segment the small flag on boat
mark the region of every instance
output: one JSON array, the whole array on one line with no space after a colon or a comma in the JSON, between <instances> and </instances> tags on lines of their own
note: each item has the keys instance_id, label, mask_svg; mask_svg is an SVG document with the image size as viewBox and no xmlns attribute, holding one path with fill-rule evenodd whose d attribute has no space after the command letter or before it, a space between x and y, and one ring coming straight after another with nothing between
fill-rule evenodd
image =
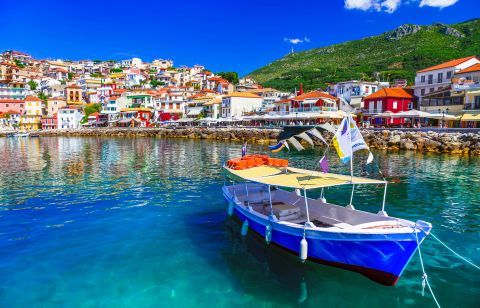
<instances>
[{"instance_id":1,"label":"small flag on boat","mask_svg":"<svg viewBox=\"0 0 480 308\"><path fill-rule=\"evenodd\" d=\"M284 144L287 143L283 140L280 140L278 144L271 146L269 146L269 149L274 153L276 153L280 151L287 146Z\"/></svg>"},{"instance_id":2,"label":"small flag on boat","mask_svg":"<svg viewBox=\"0 0 480 308\"><path fill-rule=\"evenodd\" d=\"M246 141L242 147L242 156L243 158L246 154L247 150L247 143Z\"/></svg>"},{"instance_id":3,"label":"small flag on boat","mask_svg":"<svg viewBox=\"0 0 480 308\"><path fill-rule=\"evenodd\" d=\"M329 172L329 168L327 156L325 155L324 155L319 162L319 164L321 168L324 173L328 173Z\"/></svg>"}]
</instances>

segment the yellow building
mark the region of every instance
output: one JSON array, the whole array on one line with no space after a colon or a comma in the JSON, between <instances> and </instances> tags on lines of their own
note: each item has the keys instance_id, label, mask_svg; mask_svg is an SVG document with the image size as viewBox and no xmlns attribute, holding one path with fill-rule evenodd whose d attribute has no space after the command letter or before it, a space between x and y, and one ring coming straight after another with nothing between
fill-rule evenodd
<instances>
[{"instance_id":1,"label":"yellow building","mask_svg":"<svg viewBox=\"0 0 480 308\"><path fill-rule=\"evenodd\" d=\"M62 97L58 96L60 97L48 98L46 112L48 116L52 117L53 115L58 113L58 109L65 107L67 105L66 100L64 97Z\"/></svg>"},{"instance_id":2,"label":"yellow building","mask_svg":"<svg viewBox=\"0 0 480 308\"><path fill-rule=\"evenodd\" d=\"M67 104L70 105L79 105L83 104L82 93L82 88L79 86L75 85L71 85L66 87L67 97Z\"/></svg>"},{"instance_id":3,"label":"yellow building","mask_svg":"<svg viewBox=\"0 0 480 308\"><path fill-rule=\"evenodd\" d=\"M20 116L19 126L21 130L37 130L41 129L41 118L43 114L43 101L37 97L31 96L27 96L25 100L25 114Z\"/></svg>"}]
</instances>

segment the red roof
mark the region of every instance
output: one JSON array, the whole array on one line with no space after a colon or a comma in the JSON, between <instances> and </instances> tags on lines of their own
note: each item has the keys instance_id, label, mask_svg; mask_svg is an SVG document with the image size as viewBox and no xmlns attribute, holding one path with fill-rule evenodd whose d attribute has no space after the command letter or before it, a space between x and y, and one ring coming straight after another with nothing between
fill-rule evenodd
<instances>
[{"instance_id":1,"label":"red roof","mask_svg":"<svg viewBox=\"0 0 480 308\"><path fill-rule=\"evenodd\" d=\"M100 115L100 113L98 112L93 112L95 113L91 113L89 116L89 117L94 116L95 116L95 117Z\"/></svg>"},{"instance_id":2,"label":"red roof","mask_svg":"<svg viewBox=\"0 0 480 308\"><path fill-rule=\"evenodd\" d=\"M25 99L25 101L43 101L37 97L33 96L27 96Z\"/></svg>"},{"instance_id":3,"label":"red roof","mask_svg":"<svg viewBox=\"0 0 480 308\"><path fill-rule=\"evenodd\" d=\"M476 58L477 60L479 59L475 57L477 56L468 56L470 57L466 57L452 60L433 66L417 71L419 73L435 70L447 68L454 67L463 63L471 59Z\"/></svg>"},{"instance_id":4,"label":"red roof","mask_svg":"<svg viewBox=\"0 0 480 308\"><path fill-rule=\"evenodd\" d=\"M0 103L22 103L26 102L24 100L20 100L6 99L2 99L1 98Z\"/></svg>"},{"instance_id":5,"label":"red roof","mask_svg":"<svg viewBox=\"0 0 480 308\"><path fill-rule=\"evenodd\" d=\"M325 98L333 100L337 100L337 98L327 93L320 91L310 91L312 92L305 93L292 98L292 100L297 101L302 101L306 99L316 99Z\"/></svg>"},{"instance_id":6,"label":"red roof","mask_svg":"<svg viewBox=\"0 0 480 308\"><path fill-rule=\"evenodd\" d=\"M67 88L72 88L81 89L81 87L75 84L73 84L66 87Z\"/></svg>"},{"instance_id":7,"label":"red roof","mask_svg":"<svg viewBox=\"0 0 480 308\"><path fill-rule=\"evenodd\" d=\"M476 63L478 64L473 65L462 70L456 73L459 74L460 74L472 72L480 71L480 63Z\"/></svg>"},{"instance_id":8,"label":"red roof","mask_svg":"<svg viewBox=\"0 0 480 308\"><path fill-rule=\"evenodd\" d=\"M410 93L411 91L401 88L397 87L399 88L385 88L381 89L376 92L371 94L363 99L367 100L369 99L384 98L392 97L395 98L399 98L412 99L414 96Z\"/></svg>"}]
</instances>

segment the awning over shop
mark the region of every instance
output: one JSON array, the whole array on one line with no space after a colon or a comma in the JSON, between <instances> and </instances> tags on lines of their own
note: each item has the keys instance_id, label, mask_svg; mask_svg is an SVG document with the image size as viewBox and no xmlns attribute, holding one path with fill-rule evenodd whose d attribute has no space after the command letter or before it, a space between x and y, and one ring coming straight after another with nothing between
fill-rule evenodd
<instances>
[{"instance_id":1,"label":"awning over shop","mask_svg":"<svg viewBox=\"0 0 480 308\"><path fill-rule=\"evenodd\" d=\"M477 114L471 113L466 113L461 117L461 121L480 121L480 113L475 113Z\"/></svg>"}]
</instances>

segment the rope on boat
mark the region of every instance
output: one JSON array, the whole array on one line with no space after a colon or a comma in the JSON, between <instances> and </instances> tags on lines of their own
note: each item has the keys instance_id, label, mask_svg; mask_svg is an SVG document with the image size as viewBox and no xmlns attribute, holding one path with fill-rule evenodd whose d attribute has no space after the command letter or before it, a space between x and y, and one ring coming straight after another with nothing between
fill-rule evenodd
<instances>
[{"instance_id":1,"label":"rope on boat","mask_svg":"<svg viewBox=\"0 0 480 308\"><path fill-rule=\"evenodd\" d=\"M418 251L419 252L420 262L422 270L422 295L423 297L425 284L427 285L432 296L438 308L439 307L440 308L441 307L437 299L436 298L434 293L429 283L427 274L426 274L423 262L420 246L418 239L418 232L415 232L416 239ZM420 228L418 228L422 231L424 231Z\"/></svg>"},{"instance_id":2,"label":"rope on boat","mask_svg":"<svg viewBox=\"0 0 480 308\"><path fill-rule=\"evenodd\" d=\"M480 266L477 265L472 262L459 254L453 250L453 249L448 246L432 233L430 233L434 238L446 248L459 258L466 262L467 263L471 265L479 270L480 270Z\"/></svg>"}]
</instances>

